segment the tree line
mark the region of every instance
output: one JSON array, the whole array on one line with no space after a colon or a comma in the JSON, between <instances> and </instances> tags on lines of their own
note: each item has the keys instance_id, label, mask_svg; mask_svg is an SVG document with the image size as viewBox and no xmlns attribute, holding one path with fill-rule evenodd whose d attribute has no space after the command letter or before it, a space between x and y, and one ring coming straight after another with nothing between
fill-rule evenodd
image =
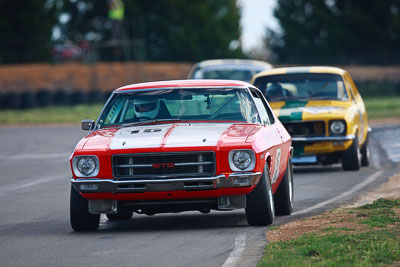
<instances>
[{"instance_id":1,"label":"tree line","mask_svg":"<svg viewBox=\"0 0 400 267\"><path fill-rule=\"evenodd\" d=\"M240 34L240 11L235 0L205 0L197 1L175 0L140 1L124 0L124 17L120 24L115 24L108 16L110 1L86 0L26 0L24 1L0 1L0 8L2 14L0 18L0 63L46 62L51 60L51 48L54 44L70 41L76 44L85 41L95 48L97 60L119 60L126 59L127 54L132 59L137 59L153 61L187 61L191 62L209 58L244 57L241 48L237 44Z\"/></svg>"},{"instance_id":2,"label":"tree line","mask_svg":"<svg viewBox=\"0 0 400 267\"><path fill-rule=\"evenodd\" d=\"M193 62L213 58L238 58L247 57L240 47L240 7L236 0L200 0L196 1L174 0L140 1L124 0L124 20L119 26L109 18L109 0L26 0L22 1L0 1L0 64L35 62L48 62L52 61L51 50L56 44L71 41L76 44L87 42L91 50L91 60L113 61L118 60L179 61ZM280 26L279 30L272 30L267 27L263 46L272 53L271 61L279 63L306 64L400 64L400 0L278 0L274 14Z\"/></svg>"},{"instance_id":3,"label":"tree line","mask_svg":"<svg viewBox=\"0 0 400 267\"><path fill-rule=\"evenodd\" d=\"M400 0L385 0L381 1L373 0L278 0L274 15L277 19L281 27L280 31L267 30L265 43L274 54L278 62L285 63L314 64L400 64Z\"/></svg>"}]
</instances>

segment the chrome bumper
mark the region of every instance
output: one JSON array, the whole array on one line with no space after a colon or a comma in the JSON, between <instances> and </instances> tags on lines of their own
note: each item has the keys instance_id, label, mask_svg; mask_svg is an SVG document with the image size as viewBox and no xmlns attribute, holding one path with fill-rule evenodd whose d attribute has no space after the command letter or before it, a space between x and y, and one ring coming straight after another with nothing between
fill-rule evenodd
<instances>
[{"instance_id":1,"label":"chrome bumper","mask_svg":"<svg viewBox=\"0 0 400 267\"><path fill-rule=\"evenodd\" d=\"M352 135L342 136L334 136L316 137L292 137L292 142L300 143L307 142L321 142L334 141L338 142L343 141L341 142L353 140L355 139L355 135L350 134Z\"/></svg>"},{"instance_id":2,"label":"chrome bumper","mask_svg":"<svg viewBox=\"0 0 400 267\"><path fill-rule=\"evenodd\" d=\"M183 190L187 191L216 189L223 188L227 188L248 187L256 184L262 174L259 172L254 173L244 172L231 173L227 179L225 175L220 175L212 177L181 178L171 179L156 179L134 180L126 180L104 179L92 178L72 179L71 182L77 192L86 193L132 193L149 192L170 191Z\"/></svg>"}]
</instances>

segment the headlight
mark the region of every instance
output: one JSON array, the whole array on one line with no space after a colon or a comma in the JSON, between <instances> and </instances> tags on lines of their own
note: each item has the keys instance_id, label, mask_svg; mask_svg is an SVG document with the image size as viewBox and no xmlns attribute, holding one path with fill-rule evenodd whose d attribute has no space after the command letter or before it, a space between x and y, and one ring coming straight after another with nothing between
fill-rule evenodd
<instances>
[{"instance_id":1,"label":"headlight","mask_svg":"<svg viewBox=\"0 0 400 267\"><path fill-rule=\"evenodd\" d=\"M229 154L229 160L230 168L234 171L246 171L253 170L255 166L255 155L253 151L251 150L231 150Z\"/></svg>"},{"instance_id":2,"label":"headlight","mask_svg":"<svg viewBox=\"0 0 400 267\"><path fill-rule=\"evenodd\" d=\"M330 124L330 131L332 135L344 135L346 128L345 122L340 120L336 120L338 121L332 121Z\"/></svg>"},{"instance_id":3,"label":"headlight","mask_svg":"<svg viewBox=\"0 0 400 267\"><path fill-rule=\"evenodd\" d=\"M92 177L97 175L99 171L99 162L97 157L95 156L77 156L73 158L73 170L76 176L79 177Z\"/></svg>"}]
</instances>

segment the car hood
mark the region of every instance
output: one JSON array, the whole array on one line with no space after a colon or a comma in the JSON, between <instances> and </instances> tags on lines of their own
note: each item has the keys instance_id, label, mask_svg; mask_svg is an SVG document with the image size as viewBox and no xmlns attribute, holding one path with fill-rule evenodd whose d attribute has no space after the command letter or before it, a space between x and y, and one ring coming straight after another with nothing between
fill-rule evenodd
<instances>
[{"instance_id":1,"label":"car hood","mask_svg":"<svg viewBox=\"0 0 400 267\"><path fill-rule=\"evenodd\" d=\"M317 100L309 100L307 101L297 101L275 102L270 103L275 115L279 117L280 121L285 122L295 121L310 120L316 120L334 118L341 118L345 117L346 112L351 105L351 103L344 101Z\"/></svg>"},{"instance_id":2,"label":"car hood","mask_svg":"<svg viewBox=\"0 0 400 267\"><path fill-rule=\"evenodd\" d=\"M123 149L166 148L179 147L177 148L194 147L221 147L227 145L241 144L245 143L248 137L252 132L256 126L244 124L220 123L180 123L176 124L162 124L134 126L117 129L107 129L99 130L91 134L86 137L87 141L82 148L86 150L119 150Z\"/></svg>"}]
</instances>

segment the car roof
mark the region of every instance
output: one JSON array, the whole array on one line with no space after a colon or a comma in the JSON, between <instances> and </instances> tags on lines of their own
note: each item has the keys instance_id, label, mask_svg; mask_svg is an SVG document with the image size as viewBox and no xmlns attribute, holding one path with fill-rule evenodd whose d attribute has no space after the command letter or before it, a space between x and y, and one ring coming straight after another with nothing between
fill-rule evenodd
<instances>
[{"instance_id":1,"label":"car roof","mask_svg":"<svg viewBox=\"0 0 400 267\"><path fill-rule=\"evenodd\" d=\"M289 74L295 74L316 73L326 73L342 75L347 72L346 71L342 69L337 67L323 66L303 66L299 67L290 67L276 68L269 70L263 71L255 75L254 76L252 80L254 81L256 79L260 77L272 75Z\"/></svg>"},{"instance_id":2,"label":"car roof","mask_svg":"<svg viewBox=\"0 0 400 267\"><path fill-rule=\"evenodd\" d=\"M115 90L117 92L133 90L142 89L146 89L177 88L212 87L252 87L254 86L246 82L234 80L223 80L201 79L190 79L186 80L175 80L165 81L149 82L126 85Z\"/></svg>"},{"instance_id":3,"label":"car roof","mask_svg":"<svg viewBox=\"0 0 400 267\"><path fill-rule=\"evenodd\" d=\"M194 66L202 68L220 65L247 65L250 67L252 66L264 68L272 68L272 65L266 62L257 60L234 59L233 59L215 59L211 60L205 60L198 63Z\"/></svg>"}]
</instances>

